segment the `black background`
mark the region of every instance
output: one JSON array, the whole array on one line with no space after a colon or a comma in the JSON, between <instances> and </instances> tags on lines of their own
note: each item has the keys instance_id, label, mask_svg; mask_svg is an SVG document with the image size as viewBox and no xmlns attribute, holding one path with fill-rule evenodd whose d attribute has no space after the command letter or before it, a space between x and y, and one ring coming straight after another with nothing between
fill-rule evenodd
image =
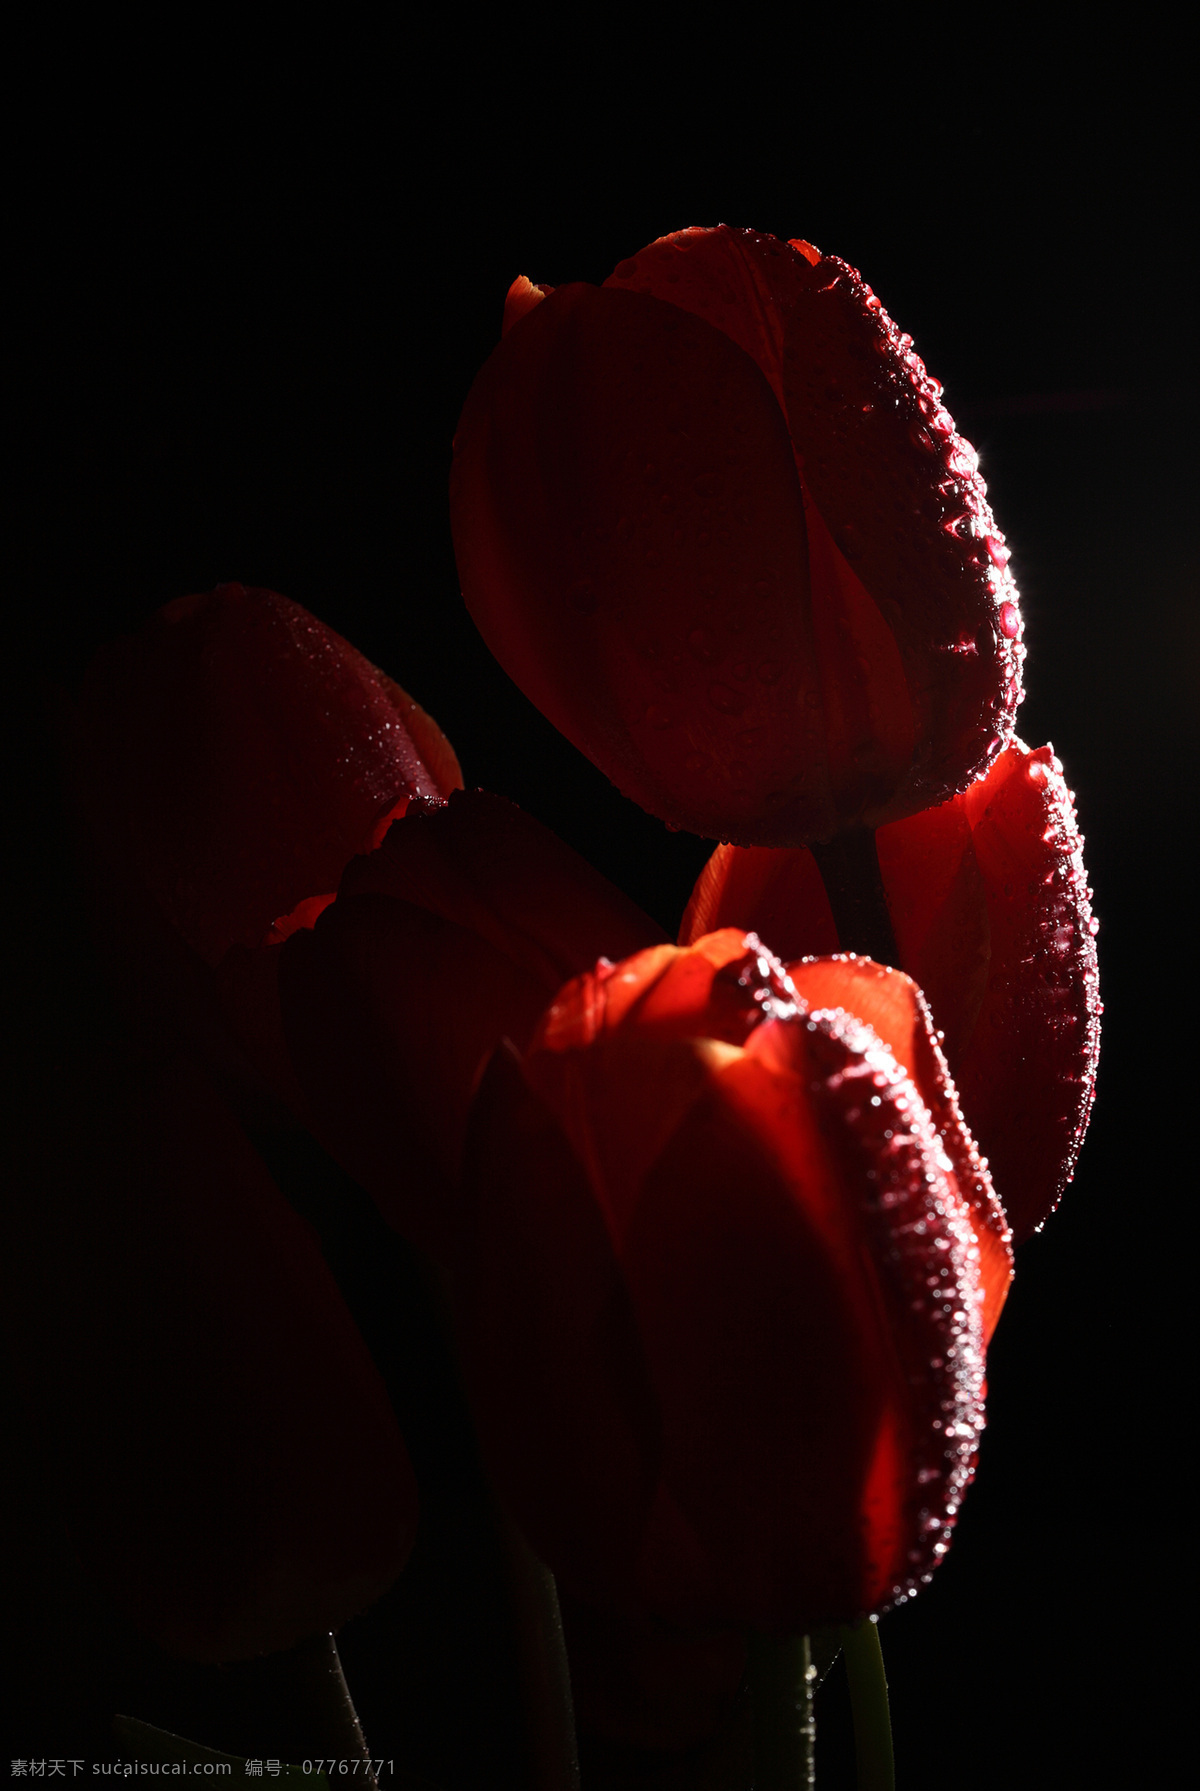
<instances>
[{"instance_id":1,"label":"black background","mask_svg":"<svg viewBox=\"0 0 1200 1791\"><path fill-rule=\"evenodd\" d=\"M1190 1189L1171 1157L1188 1119L1189 842L1197 709L1189 367L1197 328L1181 259L1178 93L1143 45L1037 38L946 50L947 33L863 18L822 33L736 21L726 33L684 15L656 26L527 18L476 40L378 25L263 44L199 33L166 41L30 46L18 60L21 106L8 169L15 196L10 283L21 305L3 348L10 399L8 695L18 917L9 932L20 1028L52 1033L77 971L53 847L37 834L46 780L33 720L40 681L77 677L95 646L173 597L231 579L275 588L309 607L412 691L455 742L467 779L507 793L566 837L672 929L708 847L640 815L552 732L490 661L458 598L445 499L452 430L472 378L494 343L510 279L601 281L617 261L667 229L722 221L805 237L859 266L947 389L949 408L977 448L1022 591L1029 649L1022 737L1056 745L1075 790L1096 897L1106 1027L1094 1124L1063 1208L1019 1254L1017 1282L990 1357L990 1429L952 1553L923 1597L883 1622L902 1787L1162 1783L1178 1687L1169 1630L1183 1599L1179 1309L1190 1255ZM16 1461L33 1494L17 1499L6 1545L23 1557L10 1754L76 1751L82 1686L112 1672L106 1616L66 1569L37 1568L38 1461ZM363 1714L377 1752L396 1748L382 1703ZM127 1705L156 1677L135 1664L118 1688Z\"/></svg>"}]
</instances>

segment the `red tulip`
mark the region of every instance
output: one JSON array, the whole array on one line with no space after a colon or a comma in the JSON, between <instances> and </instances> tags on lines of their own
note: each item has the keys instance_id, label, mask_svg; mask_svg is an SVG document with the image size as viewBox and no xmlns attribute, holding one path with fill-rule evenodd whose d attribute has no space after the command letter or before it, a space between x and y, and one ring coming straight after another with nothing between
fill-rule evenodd
<instances>
[{"instance_id":1,"label":"red tulip","mask_svg":"<svg viewBox=\"0 0 1200 1791\"><path fill-rule=\"evenodd\" d=\"M552 291L518 280L509 296L506 335L476 380L459 424L451 491L457 559L466 603L494 654L537 706L628 795L671 824L745 845L796 845L917 813L968 787L1006 742L1020 695L1021 618L974 454L940 403L941 390L855 270L809 245L721 227L665 236L619 267L601 289L577 283Z\"/></svg>"},{"instance_id":2,"label":"red tulip","mask_svg":"<svg viewBox=\"0 0 1200 1791\"><path fill-rule=\"evenodd\" d=\"M52 1079L22 1102L21 1158L5 1213L7 1286L3 1303L13 1375L50 1462L79 1559L135 1624L170 1651L201 1660L247 1659L337 1627L380 1595L402 1570L415 1536L417 1507L414 1477L385 1389L306 1224L296 1216L210 1084L187 1062L152 1067L114 1048L103 1063L56 1066Z\"/></svg>"},{"instance_id":3,"label":"red tulip","mask_svg":"<svg viewBox=\"0 0 1200 1791\"><path fill-rule=\"evenodd\" d=\"M453 751L435 723L399 686L300 606L270 591L224 585L207 594L178 599L155 614L139 631L102 649L88 671L76 707L67 767L93 830L122 875L141 886L176 933L211 966L237 944L256 948L274 927L280 935L310 920L332 898L347 860L377 841L383 826L414 797L442 798L463 781Z\"/></svg>"},{"instance_id":4,"label":"red tulip","mask_svg":"<svg viewBox=\"0 0 1200 1791\"><path fill-rule=\"evenodd\" d=\"M944 1039L945 1054L973 1133L986 1155L1014 1234L1020 1241L1041 1224L1069 1181L1090 1114L1099 1042L1100 1004L1091 906L1072 800L1050 746L1032 751L1016 740L978 783L946 804L879 829L876 850L901 965L924 990ZM808 851L741 850L724 845L716 850L698 881L679 936L685 945L722 925L753 927L786 960L839 950L837 930L815 859Z\"/></svg>"},{"instance_id":5,"label":"red tulip","mask_svg":"<svg viewBox=\"0 0 1200 1791\"><path fill-rule=\"evenodd\" d=\"M909 980L858 959L816 968L811 1009L756 938L725 929L685 949L661 946L579 976L551 1004L523 1056L500 1049L477 1096L466 1163L476 1249L461 1308L474 1401L494 1474L537 1549L578 1596L673 1623L793 1630L847 1619L905 1596L942 1557L974 1458L980 1422L985 1298L1002 1298L1003 1228ZM856 1015L872 979L890 986L876 1002L908 1064ZM988 1234L990 1260L983 1266L976 1235Z\"/></svg>"},{"instance_id":6,"label":"red tulip","mask_svg":"<svg viewBox=\"0 0 1200 1791\"><path fill-rule=\"evenodd\" d=\"M288 1055L302 1091L309 1122L329 1151L375 1196L389 1221L440 1259L454 1254L455 1197L468 1111L483 1069L501 1036L524 1046L560 985L605 954L622 957L665 936L648 917L547 829L502 798L477 791L455 793L447 804L415 803L374 852L350 862L336 899L309 931L295 933L279 956L279 985Z\"/></svg>"},{"instance_id":7,"label":"red tulip","mask_svg":"<svg viewBox=\"0 0 1200 1791\"><path fill-rule=\"evenodd\" d=\"M84 841L97 932L119 1002L143 1038L187 1039L241 1110L259 1116L281 1099L297 1113L304 1107L280 1036L276 984L278 945L332 902L345 864L375 844L412 798L439 799L462 785L455 754L437 726L402 689L306 610L273 592L228 585L168 604L137 631L101 649L65 717L62 754Z\"/></svg>"}]
</instances>

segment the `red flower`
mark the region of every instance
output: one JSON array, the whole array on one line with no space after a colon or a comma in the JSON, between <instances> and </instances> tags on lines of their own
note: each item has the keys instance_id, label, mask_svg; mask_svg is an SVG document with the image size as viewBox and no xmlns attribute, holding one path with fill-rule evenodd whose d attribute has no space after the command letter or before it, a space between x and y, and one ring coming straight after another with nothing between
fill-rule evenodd
<instances>
[{"instance_id":1,"label":"red flower","mask_svg":"<svg viewBox=\"0 0 1200 1791\"><path fill-rule=\"evenodd\" d=\"M412 797L442 798L463 781L452 749L432 719L396 684L303 608L272 592L228 585L166 605L138 631L102 649L88 671L76 706L68 769L95 835L123 877L139 884L174 930L207 964L216 965L234 944L257 948L274 926L279 936L311 919L332 898L347 860L373 843Z\"/></svg>"},{"instance_id":2,"label":"red flower","mask_svg":"<svg viewBox=\"0 0 1200 1791\"><path fill-rule=\"evenodd\" d=\"M78 1557L132 1621L168 1650L203 1661L247 1659L338 1627L380 1595L402 1571L418 1520L415 1480L384 1386L306 1224L296 1216L204 1075L186 1061L152 1066L114 1045L103 1062L69 1064L22 1093L18 1172L5 1211L5 1315L14 1380L50 1463Z\"/></svg>"},{"instance_id":3,"label":"red flower","mask_svg":"<svg viewBox=\"0 0 1200 1791\"><path fill-rule=\"evenodd\" d=\"M942 806L879 829L876 848L901 965L923 989L931 1006L972 1132L984 1150L1017 1241L1037 1228L1054 1206L1071 1175L1090 1113L1099 1043L1100 1008L1092 915L1072 801L1051 747L1032 750L1014 741L980 782ZM728 924L754 928L784 960L839 950L838 934L815 860L809 851L742 850L721 845L700 876L681 929L681 944Z\"/></svg>"},{"instance_id":4,"label":"red flower","mask_svg":"<svg viewBox=\"0 0 1200 1791\"><path fill-rule=\"evenodd\" d=\"M396 684L306 610L273 592L226 584L206 595L181 598L96 655L75 702L65 706L62 747L91 893L95 931L118 1002L142 1036L197 1050L239 1110L259 1116L273 1096L301 1114L303 1106L280 1035L275 981L279 944L330 905L348 860L374 845L412 798L440 799L462 785L457 759L437 724Z\"/></svg>"},{"instance_id":5,"label":"red flower","mask_svg":"<svg viewBox=\"0 0 1200 1791\"><path fill-rule=\"evenodd\" d=\"M796 1630L876 1609L915 1588L942 1556L972 1465L980 1422L985 1300L992 1320L1008 1280L1004 1224L956 1108L919 995L907 979L860 959L812 967L811 1008L753 936L726 929L683 949L661 946L579 977L559 992L522 1058L500 1050L477 1097L467 1158L476 1250L462 1303L473 1396L494 1473L538 1550L579 1596L673 1622ZM857 1016L865 999L889 1030L894 1050Z\"/></svg>"},{"instance_id":6,"label":"red flower","mask_svg":"<svg viewBox=\"0 0 1200 1791\"><path fill-rule=\"evenodd\" d=\"M720 227L665 236L622 265L601 289L577 283L552 292L518 280L509 296L508 332L475 382L461 419L450 493L464 598L491 648L522 689L626 794L676 826L749 845L794 845L920 812L968 786L1007 740L1020 694L1020 612L972 450L955 432L936 384L855 270L807 245Z\"/></svg>"},{"instance_id":7,"label":"red flower","mask_svg":"<svg viewBox=\"0 0 1200 1791\"><path fill-rule=\"evenodd\" d=\"M605 954L621 956L664 938L656 924L546 828L501 797L476 791L455 793L447 804L419 803L389 830L380 848L348 865L336 899L310 931L297 932L282 949L278 971L284 1035L309 1122L331 1154L371 1192L392 1224L442 1260L453 1257L457 1186L468 1110L487 1061L502 1036L524 1047L560 985Z\"/></svg>"}]
</instances>

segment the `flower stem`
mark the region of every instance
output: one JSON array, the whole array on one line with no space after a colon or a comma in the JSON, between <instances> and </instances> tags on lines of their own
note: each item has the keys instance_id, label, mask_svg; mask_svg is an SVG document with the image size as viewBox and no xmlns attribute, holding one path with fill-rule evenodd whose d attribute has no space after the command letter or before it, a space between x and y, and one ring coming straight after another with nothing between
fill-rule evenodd
<instances>
[{"instance_id":1,"label":"flower stem","mask_svg":"<svg viewBox=\"0 0 1200 1791\"><path fill-rule=\"evenodd\" d=\"M503 1538L516 1621L520 1665L537 1791L578 1791L580 1777L569 1670L555 1578L533 1552L514 1523L497 1505L497 1515Z\"/></svg>"},{"instance_id":2,"label":"flower stem","mask_svg":"<svg viewBox=\"0 0 1200 1791\"><path fill-rule=\"evenodd\" d=\"M334 1634L324 1633L301 1643L293 1652L297 1675L305 1690L317 1742L329 1758L355 1762L355 1783L373 1791L377 1783L371 1764L371 1756L344 1675Z\"/></svg>"},{"instance_id":3,"label":"flower stem","mask_svg":"<svg viewBox=\"0 0 1200 1791\"><path fill-rule=\"evenodd\" d=\"M876 1620L872 1618L841 1630L848 1677L856 1754L858 1791L894 1791L894 1762L886 1679Z\"/></svg>"},{"instance_id":4,"label":"flower stem","mask_svg":"<svg viewBox=\"0 0 1200 1791\"><path fill-rule=\"evenodd\" d=\"M836 835L830 842L811 846L830 902L841 950L855 952L894 967L899 964L898 951L879 867L874 830L857 828Z\"/></svg>"},{"instance_id":5,"label":"flower stem","mask_svg":"<svg viewBox=\"0 0 1200 1791\"><path fill-rule=\"evenodd\" d=\"M749 1669L753 1716L754 1791L807 1791L815 1785L815 1724L813 1716L813 1694L816 1675L808 1636L778 1638L752 1633L749 1642Z\"/></svg>"}]
</instances>

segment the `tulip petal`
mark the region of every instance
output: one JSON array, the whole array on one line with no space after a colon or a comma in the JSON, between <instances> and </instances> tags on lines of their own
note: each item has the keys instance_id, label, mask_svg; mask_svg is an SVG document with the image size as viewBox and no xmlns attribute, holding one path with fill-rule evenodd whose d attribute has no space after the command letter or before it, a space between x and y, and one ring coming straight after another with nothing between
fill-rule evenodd
<instances>
[{"instance_id":1,"label":"tulip petal","mask_svg":"<svg viewBox=\"0 0 1200 1791\"><path fill-rule=\"evenodd\" d=\"M923 994L909 976L863 958L836 956L788 963L787 970L798 994L810 1009L841 1011L868 1024L921 1094L951 1166L958 1194L966 1204L980 1254L980 1273L984 1296L982 1316L984 1344L991 1340L1013 1276L1011 1236L1003 1209L995 1195L988 1169L964 1123L956 1091Z\"/></svg>"},{"instance_id":2,"label":"tulip petal","mask_svg":"<svg viewBox=\"0 0 1200 1791\"><path fill-rule=\"evenodd\" d=\"M526 1083L510 1046L501 1044L478 1091L467 1148L466 1182L472 1210L472 1250L465 1276L464 1325L469 1382L489 1465L534 1546L580 1594L605 1605L629 1596L631 1567L658 1471L660 1423L628 1297L605 1223L582 1168L552 1114Z\"/></svg>"},{"instance_id":3,"label":"tulip petal","mask_svg":"<svg viewBox=\"0 0 1200 1791\"><path fill-rule=\"evenodd\" d=\"M457 1225L455 1195L468 1110L486 1063L501 1036L525 1046L560 983L607 952L621 957L659 935L656 925L553 834L504 799L477 792L455 794L448 804L417 804L389 830L381 847L349 864L336 903L282 947L278 970L283 1033L309 1121L327 1150L374 1195L389 1222L443 1262L454 1257Z\"/></svg>"},{"instance_id":4,"label":"tulip petal","mask_svg":"<svg viewBox=\"0 0 1200 1791\"><path fill-rule=\"evenodd\" d=\"M361 856L348 865L339 890L342 898L375 892L410 902L474 932L513 959L551 995L566 980L604 955L620 959L665 936L641 909L550 830L507 799L479 789L454 792L446 804L413 802L402 825L391 828L380 851Z\"/></svg>"},{"instance_id":5,"label":"tulip petal","mask_svg":"<svg viewBox=\"0 0 1200 1791\"><path fill-rule=\"evenodd\" d=\"M1099 1044L1100 1007L1093 917L1072 800L1051 746L1031 750L1014 741L988 775L954 803L969 831L951 887L924 881L923 868L936 853L945 824L940 818L916 816L879 831L879 856L902 960L928 994L935 1015L955 1013L954 988L971 990L970 1006L947 1037L947 1055L974 1134L985 1151L1017 1242L1041 1226L1070 1179L1090 1114ZM981 988L974 970L974 928L961 917L970 900L986 932L987 974Z\"/></svg>"},{"instance_id":6,"label":"tulip petal","mask_svg":"<svg viewBox=\"0 0 1200 1791\"><path fill-rule=\"evenodd\" d=\"M708 933L730 926L753 929L784 962L804 956L836 954L841 947L836 926L816 859L808 849L740 848L728 843L718 846L702 869L680 925L679 944L692 945Z\"/></svg>"},{"instance_id":7,"label":"tulip petal","mask_svg":"<svg viewBox=\"0 0 1200 1791\"><path fill-rule=\"evenodd\" d=\"M546 992L515 963L476 934L412 904L373 894L339 899L313 930L298 934L283 948L279 969L280 1008L288 1055L303 1094L308 1122L328 1153L374 1197L388 1223L442 1263L453 1259L458 1230L455 1198L467 1112L488 1057L507 1028L525 1038L534 1030Z\"/></svg>"},{"instance_id":8,"label":"tulip petal","mask_svg":"<svg viewBox=\"0 0 1200 1791\"><path fill-rule=\"evenodd\" d=\"M904 1595L934 1566L971 1466L979 1414L980 1340L974 1241L951 1183L931 1168L931 1128L915 1092L869 1033L874 1062L864 1075L863 1028L853 1040L839 1023L769 1022L744 1053L712 1079L710 1100L694 1107L648 1176L621 1254L664 1417L663 1488L643 1549L642 1586L654 1609L682 1623L719 1610L755 1627L775 1628L836 1621ZM865 1125L867 1089L881 1102Z\"/></svg>"},{"instance_id":9,"label":"tulip petal","mask_svg":"<svg viewBox=\"0 0 1200 1791\"><path fill-rule=\"evenodd\" d=\"M416 1488L386 1391L307 1227L293 1212L201 1072L184 1063L149 1068L117 1051L104 1064L69 1066L26 1107L27 1147L10 1213L21 1265L5 1297L18 1383L59 1466L70 1529L82 1559L135 1624L172 1652L203 1660L246 1659L339 1626L384 1591L406 1562L416 1528Z\"/></svg>"},{"instance_id":10,"label":"tulip petal","mask_svg":"<svg viewBox=\"0 0 1200 1791\"><path fill-rule=\"evenodd\" d=\"M846 1616L864 1581L859 1497L881 1408L869 1341L872 1314L810 1216L772 1151L779 1103L769 1074L738 1056L709 1098L693 1107L644 1182L621 1256L664 1417L663 1491L643 1545L641 1584L652 1610L679 1623L699 1622L717 1611L746 1626L765 1627ZM832 1171L814 1128L803 1141L804 1193L813 1192L825 1214L839 1201ZM772 1131L759 1136L763 1107ZM758 1094L760 1112L747 1113Z\"/></svg>"},{"instance_id":11,"label":"tulip petal","mask_svg":"<svg viewBox=\"0 0 1200 1791\"><path fill-rule=\"evenodd\" d=\"M858 1227L860 1266L877 1304L878 1346L893 1362L889 1393L862 1496L868 1568L880 1601L914 1592L946 1550L963 1492L973 1475L979 1431L982 1427L983 1307L979 1251L969 1207L948 1172L934 1120L915 1086L871 1028L850 1014L809 1014L804 1020L767 1024L753 1037L747 1054L779 1069L797 1067L845 1191L839 1211L843 1223ZM865 1185L871 1192L865 1200L852 1197Z\"/></svg>"},{"instance_id":12,"label":"tulip petal","mask_svg":"<svg viewBox=\"0 0 1200 1791\"><path fill-rule=\"evenodd\" d=\"M457 559L465 600L490 647L530 699L629 796L680 825L718 837L766 831L773 841L829 832L836 823L824 770L818 678L810 620L803 501L782 412L756 364L722 332L653 297L571 284L552 293L506 336L477 379L459 423L451 488Z\"/></svg>"},{"instance_id":13,"label":"tulip petal","mask_svg":"<svg viewBox=\"0 0 1200 1791\"><path fill-rule=\"evenodd\" d=\"M616 966L605 964L565 985L545 1013L529 1047L526 1076L559 1117L580 1162L586 1166L615 1243L623 1239L645 1175L722 1062L735 1055L775 1002L791 1003L792 991L783 983L782 968L757 951L758 941L732 928L700 940L690 952L663 945L638 953Z\"/></svg>"},{"instance_id":14,"label":"tulip petal","mask_svg":"<svg viewBox=\"0 0 1200 1791\"><path fill-rule=\"evenodd\" d=\"M850 744L857 729L883 758L865 770L882 792L908 741L920 743L916 759L884 797L845 818L871 825L939 803L976 777L1008 737L1021 693L1020 617L1006 550L993 520L972 448L956 434L935 381L855 269L802 243L785 244L760 233L723 227L679 231L659 239L619 267L606 286L658 296L721 329L757 361L786 415L808 509L814 613L835 738ZM838 629L854 644L839 664ZM835 714L839 700L857 702L858 713ZM914 704L909 720L896 704Z\"/></svg>"}]
</instances>

